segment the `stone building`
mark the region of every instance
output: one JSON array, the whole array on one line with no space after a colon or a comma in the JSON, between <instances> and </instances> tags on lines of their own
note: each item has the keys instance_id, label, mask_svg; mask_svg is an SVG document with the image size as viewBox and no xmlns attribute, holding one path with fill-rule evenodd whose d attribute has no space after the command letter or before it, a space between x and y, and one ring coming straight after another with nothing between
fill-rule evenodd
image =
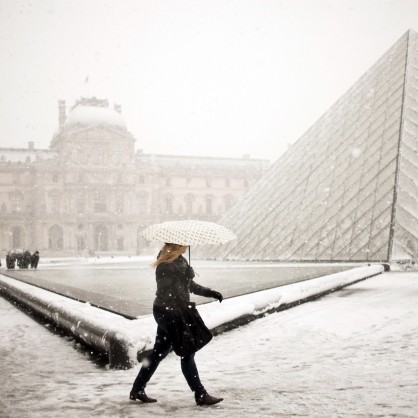
<instances>
[{"instance_id":1,"label":"stone building","mask_svg":"<svg viewBox=\"0 0 418 418\"><path fill-rule=\"evenodd\" d=\"M150 155L134 149L135 139L128 130L119 106L110 107L108 101L94 98L82 98L68 111L65 101L59 101L59 127L52 139L49 149L36 149L32 141L27 148L0 148L0 246L3 251L26 248L30 250L38 249L43 255L136 254L143 252L148 245L141 239L140 231L150 224L167 220L184 219L195 219L215 221L235 203L264 172L269 163L265 160L257 160L244 157L235 159L160 155Z\"/></svg>"}]
</instances>

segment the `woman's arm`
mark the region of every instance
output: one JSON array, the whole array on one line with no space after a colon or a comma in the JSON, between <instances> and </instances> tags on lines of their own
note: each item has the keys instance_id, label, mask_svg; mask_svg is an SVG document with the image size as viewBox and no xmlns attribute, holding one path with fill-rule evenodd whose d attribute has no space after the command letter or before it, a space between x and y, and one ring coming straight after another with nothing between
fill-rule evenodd
<instances>
[{"instance_id":1,"label":"woman's arm","mask_svg":"<svg viewBox=\"0 0 418 418\"><path fill-rule=\"evenodd\" d=\"M209 288L200 285L191 280L190 283L190 292L195 294L198 295L206 297L211 297L215 299L219 300L219 302L222 302L223 298L222 294Z\"/></svg>"}]
</instances>

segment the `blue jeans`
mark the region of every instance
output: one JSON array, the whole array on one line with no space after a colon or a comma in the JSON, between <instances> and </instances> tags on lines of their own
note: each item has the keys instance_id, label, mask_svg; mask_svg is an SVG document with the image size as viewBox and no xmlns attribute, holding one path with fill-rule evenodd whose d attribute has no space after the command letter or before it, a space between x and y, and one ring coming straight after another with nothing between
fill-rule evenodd
<instances>
[{"instance_id":1,"label":"blue jeans","mask_svg":"<svg viewBox=\"0 0 418 418\"><path fill-rule=\"evenodd\" d=\"M167 325L163 313L154 312L154 317L158 325L155 343L151 354L145 360L132 387L132 392L136 393L145 389L146 385L149 381L160 363L167 355L171 351L172 345L166 330ZM194 357L194 353L187 356L181 357L181 368L184 376L190 388L197 396L201 396L206 392L200 380Z\"/></svg>"}]
</instances>

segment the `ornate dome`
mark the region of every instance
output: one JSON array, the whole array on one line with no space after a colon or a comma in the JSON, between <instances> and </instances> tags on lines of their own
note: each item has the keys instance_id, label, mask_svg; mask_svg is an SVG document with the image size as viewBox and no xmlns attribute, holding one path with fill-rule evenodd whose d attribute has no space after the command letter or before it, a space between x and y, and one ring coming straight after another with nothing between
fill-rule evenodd
<instances>
[{"instance_id":1,"label":"ornate dome","mask_svg":"<svg viewBox=\"0 0 418 418\"><path fill-rule=\"evenodd\" d=\"M81 99L72 109L65 121L64 127L67 128L78 126L110 126L125 130L127 130L126 124L119 111L108 107L108 103L107 100L99 100L94 98L92 99Z\"/></svg>"}]
</instances>

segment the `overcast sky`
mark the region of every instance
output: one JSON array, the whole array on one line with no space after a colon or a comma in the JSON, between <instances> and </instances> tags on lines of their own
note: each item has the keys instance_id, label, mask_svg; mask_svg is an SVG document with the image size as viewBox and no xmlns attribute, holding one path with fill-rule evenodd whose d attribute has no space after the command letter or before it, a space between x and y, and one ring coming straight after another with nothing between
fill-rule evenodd
<instances>
[{"instance_id":1,"label":"overcast sky","mask_svg":"<svg viewBox=\"0 0 418 418\"><path fill-rule=\"evenodd\" d=\"M0 0L0 147L26 147L29 141L34 141L37 148L47 148L58 125L58 99L65 99L70 106L79 96L94 95L122 105L122 113L129 129L137 139L136 148L151 153L236 157L248 154L252 157L274 160L299 137L387 50L409 29L418 30L418 0L412 0L58 0Z\"/></svg>"}]
</instances>

